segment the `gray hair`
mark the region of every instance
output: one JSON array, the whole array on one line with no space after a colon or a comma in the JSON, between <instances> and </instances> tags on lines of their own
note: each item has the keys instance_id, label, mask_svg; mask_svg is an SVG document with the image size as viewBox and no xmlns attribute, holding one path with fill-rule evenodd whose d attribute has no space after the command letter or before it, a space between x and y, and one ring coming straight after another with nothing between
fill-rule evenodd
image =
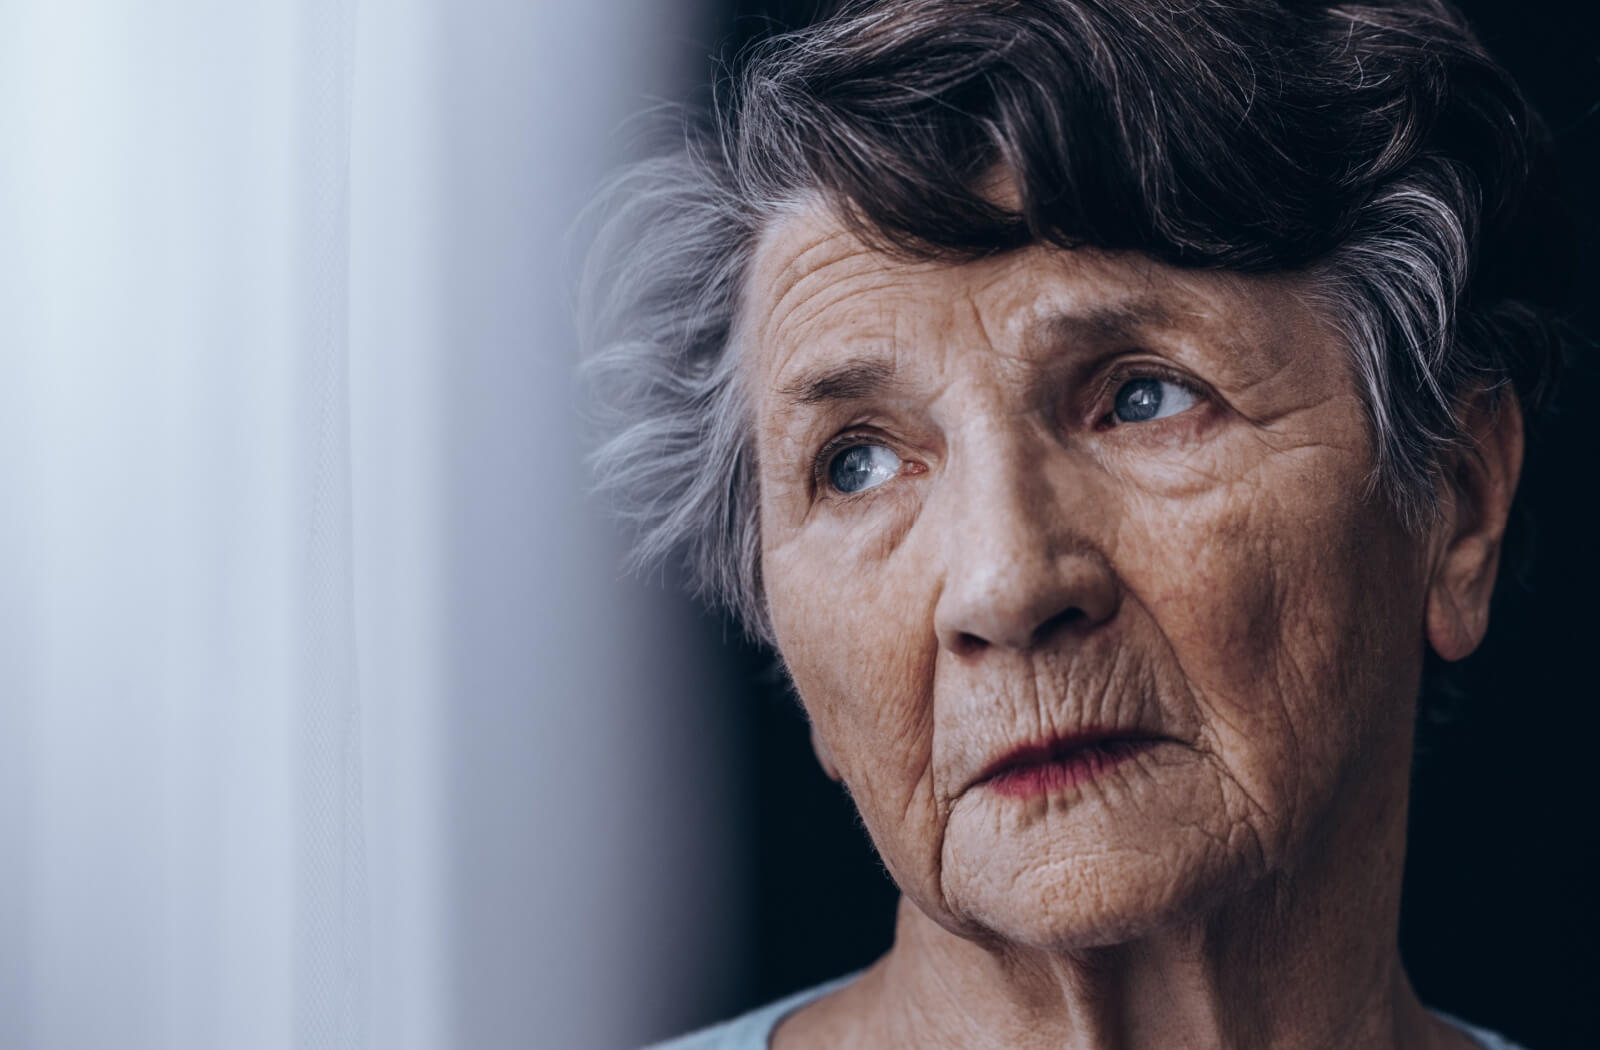
<instances>
[{"instance_id":1,"label":"gray hair","mask_svg":"<svg viewBox=\"0 0 1600 1050\"><path fill-rule=\"evenodd\" d=\"M1442 457L1465 443L1459 405L1466 396L1515 394L1532 419L1560 366L1561 340L1541 295L1540 217L1527 187L1541 143L1523 97L1448 6L1435 0L1350 4L1281 0L901 0L847 4L838 16L755 47L705 120L687 120L683 146L622 171L597 198L598 224L580 281L577 316L607 436L596 457L600 485L638 529L637 564L681 551L695 592L732 613L755 640L773 642L761 584L758 480L747 405L732 346L742 285L759 235L798 202L822 196L859 237L884 251L918 259L974 259L1035 243L1134 251L1179 267L1300 273L1347 342L1376 447L1368 494L1382 493L1409 528L1422 529L1436 512ZM1019 201L1002 207L982 192L997 167L1017 186Z\"/></svg>"}]
</instances>

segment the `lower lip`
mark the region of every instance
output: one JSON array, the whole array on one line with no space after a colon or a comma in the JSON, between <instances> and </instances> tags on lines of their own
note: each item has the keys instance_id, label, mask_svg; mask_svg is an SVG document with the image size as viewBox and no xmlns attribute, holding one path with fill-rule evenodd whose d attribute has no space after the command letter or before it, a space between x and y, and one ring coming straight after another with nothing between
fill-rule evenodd
<instances>
[{"instance_id":1,"label":"lower lip","mask_svg":"<svg viewBox=\"0 0 1600 1050\"><path fill-rule=\"evenodd\" d=\"M1005 796L1023 798L1074 787L1087 782L1126 762L1157 743L1154 739L1111 741L1074 751L1055 760L1025 765L1006 770L988 781L988 786L997 793Z\"/></svg>"}]
</instances>

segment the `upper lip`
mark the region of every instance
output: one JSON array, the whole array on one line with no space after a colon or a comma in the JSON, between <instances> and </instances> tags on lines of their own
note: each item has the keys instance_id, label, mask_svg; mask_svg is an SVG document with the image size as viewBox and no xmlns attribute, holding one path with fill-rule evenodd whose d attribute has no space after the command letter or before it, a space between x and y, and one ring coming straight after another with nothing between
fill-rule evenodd
<instances>
[{"instance_id":1,"label":"upper lip","mask_svg":"<svg viewBox=\"0 0 1600 1050\"><path fill-rule=\"evenodd\" d=\"M1056 761L1084 748L1121 741L1152 741L1166 739L1158 734L1142 728L1091 728L1073 733L1053 736L1046 739L1027 742L1017 745L1002 753L986 764L972 782L973 787L1015 769Z\"/></svg>"}]
</instances>

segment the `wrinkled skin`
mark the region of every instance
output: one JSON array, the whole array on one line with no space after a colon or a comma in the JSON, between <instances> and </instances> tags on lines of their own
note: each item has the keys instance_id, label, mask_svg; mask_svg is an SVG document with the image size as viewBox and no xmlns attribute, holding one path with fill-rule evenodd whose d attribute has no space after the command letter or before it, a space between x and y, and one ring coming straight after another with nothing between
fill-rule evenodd
<instances>
[{"instance_id":1,"label":"wrinkled skin","mask_svg":"<svg viewBox=\"0 0 1600 1050\"><path fill-rule=\"evenodd\" d=\"M1136 256L1037 247L967 264L912 262L874 252L814 205L769 229L752 268L737 340L757 433L764 582L779 649L811 720L820 760L848 789L903 898L895 948L859 982L795 1014L778 1029L775 1046L1448 1046L1455 1037L1417 1006L1394 949L1412 727L1424 646L1457 659L1482 638L1503 521L1520 462L1520 423L1514 405L1481 421L1486 454L1462 465L1438 526L1409 536L1380 498L1366 496L1374 447L1339 338L1291 279L1179 271ZM1136 729L1157 742L1090 781L1025 798L1002 795L981 773L1017 745L1088 729ZM870 445L885 474L855 494L837 491L828 464L852 443ZM1117 391L1145 377L1158 378L1169 413L1138 422L1117 417Z\"/></svg>"}]
</instances>

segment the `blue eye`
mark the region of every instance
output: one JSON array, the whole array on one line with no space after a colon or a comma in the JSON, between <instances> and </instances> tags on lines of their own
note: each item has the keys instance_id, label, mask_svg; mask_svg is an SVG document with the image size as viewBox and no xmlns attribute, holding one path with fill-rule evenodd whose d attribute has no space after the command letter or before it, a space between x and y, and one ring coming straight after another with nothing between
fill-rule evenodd
<instances>
[{"instance_id":1,"label":"blue eye","mask_svg":"<svg viewBox=\"0 0 1600 1050\"><path fill-rule=\"evenodd\" d=\"M882 445L860 444L845 449L830 461L827 468L828 481L840 493L851 494L867 490L895 477L900 469L902 460L893 452Z\"/></svg>"},{"instance_id":2,"label":"blue eye","mask_svg":"<svg viewBox=\"0 0 1600 1050\"><path fill-rule=\"evenodd\" d=\"M1176 414L1192 406L1197 401L1193 393L1176 383L1151 377L1140 377L1123 384L1117 391L1113 415L1119 423L1145 422Z\"/></svg>"}]
</instances>

